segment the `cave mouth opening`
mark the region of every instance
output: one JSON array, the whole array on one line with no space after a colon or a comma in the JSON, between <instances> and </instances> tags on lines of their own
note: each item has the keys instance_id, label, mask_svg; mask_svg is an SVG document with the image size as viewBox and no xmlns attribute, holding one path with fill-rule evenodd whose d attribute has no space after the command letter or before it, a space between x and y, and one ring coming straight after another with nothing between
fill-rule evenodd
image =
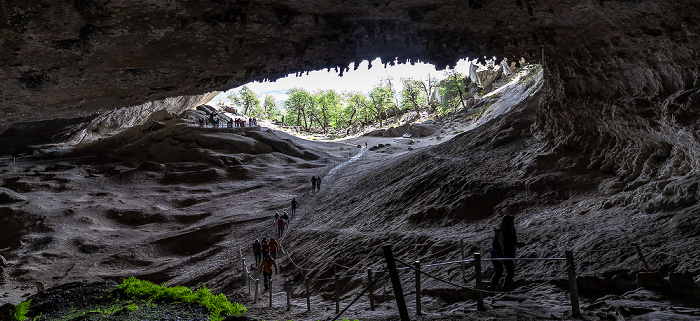
<instances>
[{"instance_id":1,"label":"cave mouth opening","mask_svg":"<svg viewBox=\"0 0 700 321\"><path fill-rule=\"evenodd\" d=\"M470 58L462 58L453 66L448 66L443 69L439 69L433 64L420 61L399 62L396 58L392 61L383 61L378 57L373 60L364 60L358 64L350 63L344 71L331 68L294 73L273 81L254 81L224 91L212 99L211 104L217 106L224 107L232 103L228 96L240 91L243 87L247 87L261 97L272 96L279 102L283 102L289 98L288 90L295 88L303 89L309 92L334 90L338 93L349 92L370 92L374 86L389 82L398 96L404 86L403 80L425 80L429 77L440 80L454 73L460 74L464 77L468 76Z\"/></svg>"},{"instance_id":2,"label":"cave mouth opening","mask_svg":"<svg viewBox=\"0 0 700 321\"><path fill-rule=\"evenodd\" d=\"M378 58L351 64L342 70L329 68L328 69L294 73L274 81L255 81L221 92L206 104L213 111L230 113L229 117L239 117L269 120L274 124L289 127L299 127L306 131L315 131L320 128L324 136L344 136L340 132L344 131L346 136L365 129L368 124L376 125L380 128L401 125L423 119L426 115L440 116L466 108L464 101L478 94L482 94L489 84L482 84L476 70L499 70L508 68L504 61L496 58L488 59L484 56L481 63L466 57L459 60L454 64L438 71L435 65L419 61L389 61Z\"/></svg>"}]
</instances>

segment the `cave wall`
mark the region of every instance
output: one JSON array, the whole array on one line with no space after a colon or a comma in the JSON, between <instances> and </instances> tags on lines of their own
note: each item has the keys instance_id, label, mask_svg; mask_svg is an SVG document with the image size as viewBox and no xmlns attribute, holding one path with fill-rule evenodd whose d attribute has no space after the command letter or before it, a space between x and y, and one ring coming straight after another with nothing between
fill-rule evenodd
<instances>
[{"instance_id":1,"label":"cave wall","mask_svg":"<svg viewBox=\"0 0 700 321\"><path fill-rule=\"evenodd\" d=\"M566 93L581 96L604 91L606 98L643 90L645 84L623 79L640 70L624 71L644 61L660 73L676 73L685 63L664 67L666 71L656 68L669 61L692 60L689 47L681 53L674 49L697 34L697 1L607 1L461 0L433 1L419 0L397 1L382 0L328 1L243 1L239 0L195 1L126 1L84 0L53 2L17 0L0 2L0 43L4 49L0 54L0 109L4 123L27 119L73 117L80 113L133 105L174 96L190 95L231 88L252 80L273 79L291 73L323 68L345 67L352 62L379 56L385 61L424 60L444 67L463 57L499 56L539 61L543 47L552 78L562 78ZM600 87L597 79L619 79ZM664 39L659 46L648 46L655 39ZM648 58L637 56L643 52L653 52ZM651 74L647 82L656 82Z\"/></svg>"},{"instance_id":2,"label":"cave wall","mask_svg":"<svg viewBox=\"0 0 700 321\"><path fill-rule=\"evenodd\" d=\"M632 183L641 177L683 174L697 168L698 59L700 44L700 2L691 0L661 1L586 0L568 1L523 0L416 0L286 1L222 0L200 1L140 1L84 0L54 2L17 0L0 2L0 102L0 131L14 122L85 116L101 111L177 96L192 95L231 88L253 80L274 79L287 74L328 67L341 74L349 63L379 57L386 61L427 61L442 67L464 57L498 56L545 63L546 86L536 128L554 149L579 149L591 154L589 167L614 172Z\"/></svg>"}]
</instances>

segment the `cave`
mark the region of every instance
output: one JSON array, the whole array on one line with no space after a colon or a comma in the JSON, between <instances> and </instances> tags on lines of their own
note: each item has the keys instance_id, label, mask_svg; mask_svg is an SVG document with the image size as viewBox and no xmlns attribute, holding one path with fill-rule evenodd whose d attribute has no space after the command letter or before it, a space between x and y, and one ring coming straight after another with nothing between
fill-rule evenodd
<instances>
[{"instance_id":1,"label":"cave","mask_svg":"<svg viewBox=\"0 0 700 321\"><path fill-rule=\"evenodd\" d=\"M330 278L333 262L317 262L327 256L357 270L380 258L381 243L411 245L395 249L397 256L440 260L439 253L461 239L486 254L497 221L505 214L516 214L520 230L531 244L523 254L531 257L558 256L565 248L584 255L578 266L582 293L590 297L584 314L598 318L647 314L662 319L697 310L700 294L699 232L700 104L700 3L692 0L584 0L568 1L532 0L406 1L374 0L349 2L224 0L198 1L157 1L81 0L59 2L0 1L0 97L1 213L21 231L2 237L3 273L0 302L15 304L36 291L35 282L52 286L81 281L116 280L133 275L193 287L202 283L243 301L244 283L237 248L247 249L250 239L235 234L240 225L284 209L292 195L301 195L311 174L317 175L341 160L300 142L266 131L243 133L235 147L220 134L179 127L170 134L145 140L143 128L162 108L177 113L211 99L217 93L253 81L272 80L295 73L326 69L343 74L351 64L380 57L383 62L425 61L444 69L464 57L489 57L540 64L542 73L539 91L510 112L447 141L326 182L328 189L304 201L304 209L319 215L298 230L288 253L297 262L280 264L286 270L316 267L311 277ZM647 309L631 308L624 303L656 296L641 291L596 302L602 295L629 288L625 280L650 269L661 275L659 281L646 283L676 300L666 306ZM17 171L16 157L36 153L35 144L65 142L83 147L76 158L111 157L109 161L47 163L53 155L36 154ZM557 278L548 263L518 266L520 279ZM439 312L456 299L452 291L437 285L423 292L433 296L430 307ZM550 312L567 318L566 307L552 307L546 312L532 308L529 298L525 308L492 303L511 312L546 318ZM258 217L219 204L240 202ZM641 244L649 262L642 264L631 244ZM684 312L670 311L677 302L697 309ZM131 191L129 195L104 187L112 184ZM297 298L304 292L303 282L292 290ZM361 287L357 282L348 284L347 294ZM289 272L286 276L299 282L302 274ZM182 163L168 163L169 157L181 157ZM330 287L317 287L330 298ZM230 156L244 147L245 156ZM455 278L457 267L444 272Z\"/></svg>"}]
</instances>

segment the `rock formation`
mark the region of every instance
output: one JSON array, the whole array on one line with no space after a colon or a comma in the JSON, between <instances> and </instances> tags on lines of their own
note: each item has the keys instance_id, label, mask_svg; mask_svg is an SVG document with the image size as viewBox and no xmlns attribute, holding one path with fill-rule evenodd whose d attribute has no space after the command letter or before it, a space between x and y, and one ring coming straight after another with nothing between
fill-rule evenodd
<instances>
[{"instance_id":1,"label":"rock formation","mask_svg":"<svg viewBox=\"0 0 700 321\"><path fill-rule=\"evenodd\" d=\"M459 223L481 221L506 213L526 213L531 229L553 230L534 237L533 242L573 245L575 250L598 248L611 239L629 243L629 237L654 243L668 264L661 269L688 272L697 279L697 263L672 258L697 247L700 162L700 54L700 2L693 0L585 0L563 1L506 0L309 1L126 1L80 0L56 3L12 0L0 3L0 132L19 122L79 123L101 112L179 96L200 95L250 82L326 67L342 74L349 63L379 57L386 63L422 60L443 67L465 57L496 57L544 63L542 92L522 103L515 112L444 144L384 163L374 174L358 170L321 197L314 210L325 214L308 227L298 242L332 238L334 244L294 254L308 258L331 255L351 243L366 251L365 243L392 241L416 245L400 254L430 253L454 235L467 234L483 244L485 237L483 226L470 225L466 232ZM129 190L134 182L194 183L176 191L181 209L199 201L186 195L208 192L195 186L202 180L227 184L231 177L243 178L266 175L266 185L282 188L282 179L267 167L271 163L296 164L298 182L330 163L322 158L307 170L305 162L318 157L259 132L235 140L264 157L222 158L213 146L194 155L222 167L206 168L184 164L159 174L143 173L160 165L111 166L91 175ZM206 211L191 220L204 220L210 229L188 231L147 243L173 256L216 255L214 245L226 236L232 223L210 223ZM209 259L205 277L179 264L149 272L152 279L194 283L210 276L219 288L227 288L218 263ZM3 186L14 191L64 191L68 181L49 169L34 178L19 172ZM30 226L28 237L47 229L38 215L23 220L25 209L2 207L7 232ZM184 151L225 138L204 132L186 142L149 134L145 142L169 145L170 152ZM600 266L627 268L635 259L631 253L601 253L582 272L594 273ZM156 151L122 136L127 145L123 155L160 160ZM148 208L156 199L174 191L147 187L137 207ZM82 253L98 251L109 242L72 241ZM340 204L374 218L364 223L360 215L333 215ZM366 234L342 230L345 226L383 232L370 240ZM90 225L92 209L83 208L75 222ZM132 255L128 251L105 262L122 272L122 256ZM249 172L232 169L238 161L251 163ZM60 208L45 216L56 228ZM361 260L356 251L345 250L341 258ZM263 189L250 181L239 194ZM83 182L83 171L71 168L75 182ZM6 192L5 202L22 203L20 198ZM188 244L193 235L206 240L203 244ZM453 234L433 236L435 227ZM256 211L268 211L267 203L256 204ZM328 235L328 227L338 227L338 235ZM411 235L389 232L393 230L414 231ZM533 265L532 274L548 267ZM123 212L109 217L126 220ZM72 260L65 260L62 267L66 271ZM89 198L77 197L72 202L84 202ZM93 197L119 198L97 193ZM288 199L288 195L277 195L275 200ZM36 237L34 245L48 242ZM172 225L184 224L174 217ZM168 212L155 205L153 211ZM10 252L20 246L12 242ZM30 258L34 251L23 249Z\"/></svg>"}]
</instances>

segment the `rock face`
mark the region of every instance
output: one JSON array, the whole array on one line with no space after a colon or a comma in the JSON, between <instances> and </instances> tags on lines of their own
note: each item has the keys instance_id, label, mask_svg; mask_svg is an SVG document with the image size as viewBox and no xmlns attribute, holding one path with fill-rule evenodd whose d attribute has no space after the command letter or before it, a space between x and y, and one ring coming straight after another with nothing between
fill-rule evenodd
<instances>
[{"instance_id":1,"label":"rock face","mask_svg":"<svg viewBox=\"0 0 700 321\"><path fill-rule=\"evenodd\" d=\"M276 77L312 69L344 67L351 62L381 57L386 61L424 60L444 67L463 57L496 56L540 61L544 52L553 101L560 101L564 96L589 97L587 109L598 109L611 104L594 102L599 99L663 97L694 87L697 69L698 2L690 0L664 1L546 1L512 0L428 1L352 1L344 3L295 1L190 1L137 3L119 1L82 1L45 4L22 1L3 1L0 5L0 38L4 49L0 54L1 118L5 124L21 121L82 116L106 109L139 104L175 96L194 95L236 86L248 81ZM575 103L554 105L547 118L572 111L566 107ZM679 94L680 106L692 96ZM541 128L558 131L546 122Z\"/></svg>"},{"instance_id":2,"label":"rock face","mask_svg":"<svg viewBox=\"0 0 700 321\"><path fill-rule=\"evenodd\" d=\"M65 119L15 123L7 130L0 134L0 145L3 146L0 155L31 153L37 148L48 145L55 145L68 147L85 145L104 138L112 136L131 127L155 121L152 117L158 117L158 113L173 114L178 114L184 111L195 107L212 99L219 92L213 92L201 95L173 97L129 107L125 107L107 111L101 114Z\"/></svg>"}]
</instances>

